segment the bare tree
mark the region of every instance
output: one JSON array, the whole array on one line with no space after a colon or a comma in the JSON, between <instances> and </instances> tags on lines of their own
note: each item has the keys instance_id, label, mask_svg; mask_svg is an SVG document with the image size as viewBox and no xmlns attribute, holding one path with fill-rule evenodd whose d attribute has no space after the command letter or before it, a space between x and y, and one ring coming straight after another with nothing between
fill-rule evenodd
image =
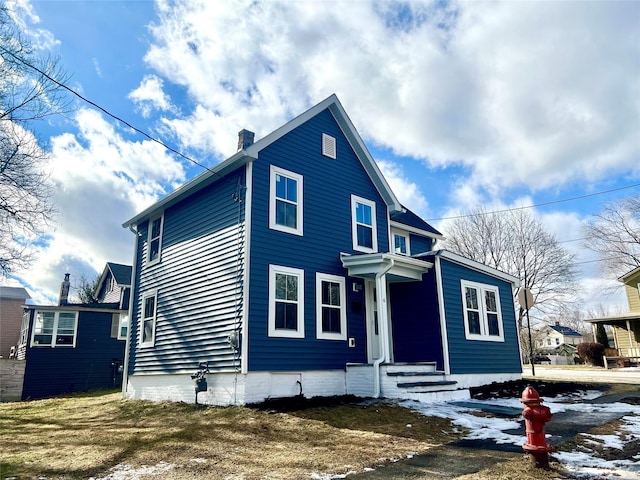
<instances>
[{"instance_id":1,"label":"bare tree","mask_svg":"<svg viewBox=\"0 0 640 480\"><path fill-rule=\"evenodd\" d=\"M577 271L574 265L574 255L564 249L553 235L546 231L541 223L525 210L517 210L499 213L493 213L480 209L469 215L453 220L446 232L445 248L519 278L523 287L529 288L532 292L538 317L563 310L575 299ZM518 324L521 328L525 311L519 308Z\"/></svg>"},{"instance_id":2,"label":"bare tree","mask_svg":"<svg viewBox=\"0 0 640 480\"><path fill-rule=\"evenodd\" d=\"M583 227L583 235L585 239L583 246L599 255L603 272L615 279L640 266L640 196L636 195L619 201L608 203Z\"/></svg>"},{"instance_id":3,"label":"bare tree","mask_svg":"<svg viewBox=\"0 0 640 480\"><path fill-rule=\"evenodd\" d=\"M98 294L97 289L101 276L102 275L98 274L91 279L84 275L81 275L78 285L76 288L78 297L81 303L86 304L93 304L98 303Z\"/></svg>"},{"instance_id":4,"label":"bare tree","mask_svg":"<svg viewBox=\"0 0 640 480\"><path fill-rule=\"evenodd\" d=\"M67 79L54 59L39 57L29 41L22 33L15 19L15 14L3 1L0 5L0 274L7 275L12 269L27 267L33 260L32 242L42 233L44 227L53 219L52 191L46 169L48 157L45 151L41 149L31 129L32 122L53 115L65 112L68 106L63 97L64 91L60 84Z\"/></svg>"}]
</instances>

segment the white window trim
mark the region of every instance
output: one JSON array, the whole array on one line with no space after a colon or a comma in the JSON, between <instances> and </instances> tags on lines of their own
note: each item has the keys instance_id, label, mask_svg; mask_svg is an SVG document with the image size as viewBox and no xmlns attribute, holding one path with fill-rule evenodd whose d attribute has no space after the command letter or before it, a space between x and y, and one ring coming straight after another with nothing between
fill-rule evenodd
<instances>
[{"instance_id":1,"label":"white window trim","mask_svg":"<svg viewBox=\"0 0 640 480\"><path fill-rule=\"evenodd\" d=\"M52 312L48 310L36 310L33 319L33 328L30 342L30 346L40 348L40 347L51 348L75 348L76 344L78 327L78 312L64 311L54 311L54 320L52 332L51 344L38 344L34 343L36 334L36 322L38 313ZM73 340L72 344L66 344L56 345L56 339L58 335L59 314L62 313L74 314L74 327Z\"/></svg>"},{"instance_id":2,"label":"white window trim","mask_svg":"<svg viewBox=\"0 0 640 480\"><path fill-rule=\"evenodd\" d=\"M304 270L300 269L275 265L269 265L269 297L268 306L269 310L268 315L268 337L299 338L304 338ZM276 329L275 324L275 309L276 303L275 292L276 284L275 279L277 273L289 275L294 275L298 277L298 297L297 306L298 324L296 330L292 330Z\"/></svg>"},{"instance_id":3,"label":"white window trim","mask_svg":"<svg viewBox=\"0 0 640 480\"><path fill-rule=\"evenodd\" d=\"M346 304L346 282L344 277L317 272L316 275L316 336L318 339L335 340L347 340ZM340 333L327 332L323 332L322 327L322 290L321 288L323 280L340 284Z\"/></svg>"},{"instance_id":4,"label":"white window trim","mask_svg":"<svg viewBox=\"0 0 640 480\"><path fill-rule=\"evenodd\" d=\"M465 336L467 340L478 340L485 341L504 342L504 333L501 309L499 288L496 286L461 280L461 295L463 310L463 320L465 331ZM479 302L480 324L481 334L474 334L469 332L466 299L466 287L476 288L479 292ZM488 335L488 320L484 296L486 291L493 291L496 295L496 303L498 318L499 335Z\"/></svg>"},{"instance_id":5,"label":"white window trim","mask_svg":"<svg viewBox=\"0 0 640 480\"><path fill-rule=\"evenodd\" d=\"M327 134L323 133L322 136L322 155L336 160L337 154L337 145L335 137L333 137Z\"/></svg>"},{"instance_id":6,"label":"white window trim","mask_svg":"<svg viewBox=\"0 0 640 480\"><path fill-rule=\"evenodd\" d=\"M302 175L271 165L270 168L270 185L269 208L269 228L271 229L301 236L303 235L303 179ZM297 184L296 221L297 228L293 228L282 225L276 224L276 175L280 175L286 177L296 180Z\"/></svg>"},{"instance_id":7,"label":"white window trim","mask_svg":"<svg viewBox=\"0 0 640 480\"><path fill-rule=\"evenodd\" d=\"M376 211L376 206L375 202L369 200L355 195L351 195L352 230L352 242L354 250L366 253L375 253L378 251L377 238ZM372 210L371 215L372 213L372 248L363 247L358 245L357 232L356 211L356 205L359 203L370 206Z\"/></svg>"},{"instance_id":8,"label":"white window trim","mask_svg":"<svg viewBox=\"0 0 640 480\"><path fill-rule=\"evenodd\" d=\"M149 219L148 229L147 236L147 252L146 257L148 265L153 265L160 262L162 255L162 245L164 226L164 211L162 214L153 217ZM151 247L152 237L151 239L152 231L152 226L153 222L158 219L160 219L159 246L158 244L158 255L156 259L151 260Z\"/></svg>"},{"instance_id":9,"label":"white window trim","mask_svg":"<svg viewBox=\"0 0 640 480\"><path fill-rule=\"evenodd\" d=\"M157 322L158 302L158 296L157 291L153 291L143 294L139 317L140 318L139 327L139 331L140 347L152 347L155 345L156 333ZM151 340L143 342L144 326L145 320L144 313L146 299L154 296L154 310L152 318L153 324Z\"/></svg>"},{"instance_id":10,"label":"white window trim","mask_svg":"<svg viewBox=\"0 0 640 480\"><path fill-rule=\"evenodd\" d=\"M394 229L391 229L391 240L390 251L397 254L409 256L411 255L410 250L410 237L409 233ZM399 253L395 251L395 235L401 236L405 238L406 249L406 253Z\"/></svg>"},{"instance_id":11,"label":"white window trim","mask_svg":"<svg viewBox=\"0 0 640 480\"><path fill-rule=\"evenodd\" d=\"M129 318L128 314L121 314L120 317L118 325L118 330L117 339L120 340L126 340L128 334L129 328ZM128 332L124 335L122 335L122 329L125 325ZM156 307L156 312L157 310L157 305Z\"/></svg>"}]
</instances>

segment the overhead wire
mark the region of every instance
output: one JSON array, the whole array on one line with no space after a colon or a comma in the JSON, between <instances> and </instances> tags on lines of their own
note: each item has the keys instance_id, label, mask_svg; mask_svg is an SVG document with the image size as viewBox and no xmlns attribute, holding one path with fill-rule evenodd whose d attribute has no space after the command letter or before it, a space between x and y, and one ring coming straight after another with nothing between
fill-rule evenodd
<instances>
[{"instance_id":1,"label":"overhead wire","mask_svg":"<svg viewBox=\"0 0 640 480\"><path fill-rule=\"evenodd\" d=\"M190 162L206 170L219 176L221 176L201 163L170 146L114 114L98 104L90 100L63 83L57 80L39 68L13 53L0 45L3 52L10 55L16 60L37 72L52 82L85 102L101 111L110 117L122 123L136 132L150 140L162 146L173 153Z\"/></svg>"},{"instance_id":2,"label":"overhead wire","mask_svg":"<svg viewBox=\"0 0 640 480\"><path fill-rule=\"evenodd\" d=\"M494 214L501 213L505 213L555 204L578 200L582 199L614 192L636 187L640 187L640 183L635 183L637 184L628 185L616 188L573 197L535 204L518 207L513 207L505 209L467 214L462 215L427 219L427 221L432 221L449 220Z\"/></svg>"},{"instance_id":3,"label":"overhead wire","mask_svg":"<svg viewBox=\"0 0 640 480\"><path fill-rule=\"evenodd\" d=\"M196 160L186 155L140 129L118 116L112 113L100 105L90 100L66 85L52 77L45 72L5 48L0 46L3 52L10 55L15 59L26 66L36 71L55 84L64 89L88 104L96 108L104 113L108 116L120 122L146 138L162 146L173 153L190 162L216 175L220 176L219 174ZM573 201L632 188L640 187L640 183L637 183L616 188L568 198L534 204L518 207L513 207L505 209L444 217L427 219L427 221L432 221L451 220L476 216L483 216L492 214L505 213ZM575 241L577 240L567 240L561 243Z\"/></svg>"}]
</instances>

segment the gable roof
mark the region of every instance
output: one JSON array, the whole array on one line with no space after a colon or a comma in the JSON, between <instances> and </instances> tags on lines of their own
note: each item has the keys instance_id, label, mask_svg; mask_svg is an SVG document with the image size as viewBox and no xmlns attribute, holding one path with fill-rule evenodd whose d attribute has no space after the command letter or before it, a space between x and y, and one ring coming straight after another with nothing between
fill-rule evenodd
<instances>
[{"instance_id":1,"label":"gable roof","mask_svg":"<svg viewBox=\"0 0 640 480\"><path fill-rule=\"evenodd\" d=\"M122 287L130 287L131 285L132 267L128 265L119 264L111 262L107 262L94 292L97 296L101 289L110 271L117 284Z\"/></svg>"},{"instance_id":2,"label":"gable roof","mask_svg":"<svg viewBox=\"0 0 640 480\"><path fill-rule=\"evenodd\" d=\"M128 265L119 264L110 262L107 262L107 266L111 271L118 285L129 286L131 285L132 266Z\"/></svg>"},{"instance_id":3,"label":"gable roof","mask_svg":"<svg viewBox=\"0 0 640 480\"><path fill-rule=\"evenodd\" d=\"M132 218L123 223L123 227L130 228L148 219L154 215L215 182L229 173L251 161L257 160L259 152L299 126L325 110L329 109L361 163L387 205L391 211L400 211L402 207L386 181L359 134L355 128L335 94L332 95L246 148L241 150L217 165L211 168L184 184Z\"/></svg>"},{"instance_id":4,"label":"gable roof","mask_svg":"<svg viewBox=\"0 0 640 480\"><path fill-rule=\"evenodd\" d=\"M639 273L640 273L640 267L637 267L632 270L626 273L617 279L620 280L618 281L624 282Z\"/></svg>"},{"instance_id":5,"label":"gable roof","mask_svg":"<svg viewBox=\"0 0 640 480\"><path fill-rule=\"evenodd\" d=\"M515 287L519 287L521 283L519 279L516 277L489 266L454 253L447 250L442 249L440 250L427 252L411 256L415 258L430 257L440 257L468 268L494 277L510 283Z\"/></svg>"},{"instance_id":6,"label":"gable roof","mask_svg":"<svg viewBox=\"0 0 640 480\"><path fill-rule=\"evenodd\" d=\"M391 227L395 224L399 224L403 227L410 227L410 231L415 229L415 233L427 234L429 236L435 237L440 239L444 238L442 234L419 216L402 205L402 209L398 211L394 211L390 213Z\"/></svg>"},{"instance_id":7,"label":"gable roof","mask_svg":"<svg viewBox=\"0 0 640 480\"><path fill-rule=\"evenodd\" d=\"M577 336L581 337L583 335L569 327L557 325L548 325L548 327L564 336Z\"/></svg>"}]
</instances>

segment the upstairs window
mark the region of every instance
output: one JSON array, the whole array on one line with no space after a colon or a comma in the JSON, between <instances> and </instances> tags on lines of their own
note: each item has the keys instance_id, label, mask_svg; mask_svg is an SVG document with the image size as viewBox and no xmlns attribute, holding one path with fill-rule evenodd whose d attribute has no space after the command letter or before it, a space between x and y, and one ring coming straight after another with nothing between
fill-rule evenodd
<instances>
[{"instance_id":1,"label":"upstairs window","mask_svg":"<svg viewBox=\"0 0 640 480\"><path fill-rule=\"evenodd\" d=\"M117 337L118 340L126 340L128 332L129 321L129 317L128 314L124 314L119 316L118 334Z\"/></svg>"},{"instance_id":2,"label":"upstairs window","mask_svg":"<svg viewBox=\"0 0 640 480\"><path fill-rule=\"evenodd\" d=\"M394 232L393 235L393 252L397 254L406 255L410 255L409 250L409 240L408 235L402 233Z\"/></svg>"},{"instance_id":3,"label":"upstairs window","mask_svg":"<svg viewBox=\"0 0 640 480\"><path fill-rule=\"evenodd\" d=\"M346 327L346 297L345 278L339 276L317 273L316 276L316 334L318 339L339 340L346 340L347 336Z\"/></svg>"},{"instance_id":4,"label":"upstairs window","mask_svg":"<svg viewBox=\"0 0 640 480\"><path fill-rule=\"evenodd\" d=\"M155 263L160 260L162 238L163 224L163 214L161 216L151 219L149 223L148 242L148 249L147 258L149 264Z\"/></svg>"},{"instance_id":5,"label":"upstairs window","mask_svg":"<svg viewBox=\"0 0 640 480\"><path fill-rule=\"evenodd\" d=\"M277 230L298 235L303 235L303 176L280 168L272 165L270 169L270 192L269 225L271 229Z\"/></svg>"},{"instance_id":6,"label":"upstairs window","mask_svg":"<svg viewBox=\"0 0 640 480\"><path fill-rule=\"evenodd\" d=\"M376 205L372 201L353 195L351 196L352 216L352 238L354 250L369 253L377 252Z\"/></svg>"},{"instance_id":7,"label":"upstairs window","mask_svg":"<svg viewBox=\"0 0 640 480\"><path fill-rule=\"evenodd\" d=\"M31 346L64 347L75 347L77 327L77 312L44 311L36 311Z\"/></svg>"},{"instance_id":8,"label":"upstairs window","mask_svg":"<svg viewBox=\"0 0 640 480\"><path fill-rule=\"evenodd\" d=\"M498 287L471 282L461 281L463 298L465 333L467 339L472 340L499 341L504 341L504 337L499 298L499 292Z\"/></svg>"},{"instance_id":9,"label":"upstairs window","mask_svg":"<svg viewBox=\"0 0 640 480\"><path fill-rule=\"evenodd\" d=\"M275 337L304 338L304 271L299 269L270 265L269 270L269 302L268 325L268 336Z\"/></svg>"},{"instance_id":10,"label":"upstairs window","mask_svg":"<svg viewBox=\"0 0 640 480\"><path fill-rule=\"evenodd\" d=\"M157 308L157 292L153 292L145 295L143 298L142 307L142 316L140 337L141 339L141 346L153 346L155 342L156 316Z\"/></svg>"}]
</instances>

